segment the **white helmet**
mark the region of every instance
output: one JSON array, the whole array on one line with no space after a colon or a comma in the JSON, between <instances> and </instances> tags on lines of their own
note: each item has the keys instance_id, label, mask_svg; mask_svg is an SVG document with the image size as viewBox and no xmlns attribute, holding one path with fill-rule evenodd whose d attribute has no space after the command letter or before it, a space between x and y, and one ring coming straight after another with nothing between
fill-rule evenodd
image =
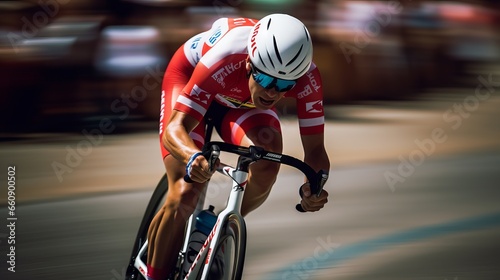
<instances>
[{"instance_id":1,"label":"white helmet","mask_svg":"<svg viewBox=\"0 0 500 280\"><path fill-rule=\"evenodd\" d=\"M248 41L247 48L251 63L259 70L274 77L289 80L295 80L299 78L309 70L312 60L312 44L309 32L303 23L299 20L289 15L283 14L271 14L261 19L252 29Z\"/></svg>"}]
</instances>

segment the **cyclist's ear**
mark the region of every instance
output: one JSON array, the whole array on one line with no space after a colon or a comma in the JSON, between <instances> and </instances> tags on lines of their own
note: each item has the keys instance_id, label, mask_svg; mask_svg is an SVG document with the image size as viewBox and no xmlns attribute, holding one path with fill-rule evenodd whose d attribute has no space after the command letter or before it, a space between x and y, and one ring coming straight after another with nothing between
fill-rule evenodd
<instances>
[{"instance_id":1,"label":"cyclist's ear","mask_svg":"<svg viewBox=\"0 0 500 280\"><path fill-rule=\"evenodd\" d=\"M251 70L251 66L249 58L247 57L245 65L247 76L247 78L250 78Z\"/></svg>"},{"instance_id":2,"label":"cyclist's ear","mask_svg":"<svg viewBox=\"0 0 500 280\"><path fill-rule=\"evenodd\" d=\"M247 73L249 73L251 70L251 66L249 58L247 56L246 62L245 60L245 65Z\"/></svg>"}]
</instances>

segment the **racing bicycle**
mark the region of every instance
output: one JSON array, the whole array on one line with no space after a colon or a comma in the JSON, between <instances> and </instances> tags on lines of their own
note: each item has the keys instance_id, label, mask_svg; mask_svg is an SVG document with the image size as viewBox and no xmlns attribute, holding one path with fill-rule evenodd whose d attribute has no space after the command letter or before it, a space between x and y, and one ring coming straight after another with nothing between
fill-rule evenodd
<instances>
[{"instance_id":1,"label":"racing bicycle","mask_svg":"<svg viewBox=\"0 0 500 280\"><path fill-rule=\"evenodd\" d=\"M246 224L240 213L241 205L247 182L250 163L262 160L275 162L293 167L304 173L311 187L311 193L319 195L328 177L326 171L315 172L314 169L299 159L283 154L267 151L260 147L255 146L245 147L217 141L207 141L202 150L203 156L209 161L210 168L214 168L218 172L232 179L232 187L228 197L226 206L216 217L215 224L205 240L200 242L199 251L192 254L189 242L196 220L197 215L202 211L205 204L205 195L200 196L196 209L187 221L182 249L179 253L174 280L210 279L214 280L223 279L241 279L242 277L246 246ZM147 233L149 225L155 214L163 205L168 188L167 177L164 175L153 193L138 231L126 273L126 280L146 279L147 269L146 263L148 242ZM215 163L220 156L221 152L225 152L238 155L235 167L221 163L215 167ZM300 212L305 212L298 203L295 208ZM190 178L186 177L184 179L189 182Z\"/></svg>"}]
</instances>

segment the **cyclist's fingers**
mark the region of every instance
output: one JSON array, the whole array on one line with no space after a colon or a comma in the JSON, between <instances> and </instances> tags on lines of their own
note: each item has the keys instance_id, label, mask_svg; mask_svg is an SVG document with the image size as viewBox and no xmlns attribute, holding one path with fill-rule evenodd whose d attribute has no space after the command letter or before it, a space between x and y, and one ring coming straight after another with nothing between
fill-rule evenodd
<instances>
[{"instance_id":1,"label":"cyclist's fingers","mask_svg":"<svg viewBox=\"0 0 500 280\"><path fill-rule=\"evenodd\" d=\"M203 156L198 156L194 161L191 166L190 177L191 175L192 180L202 183L206 181L211 178L210 177L214 173L209 171L209 165L207 161Z\"/></svg>"},{"instance_id":2,"label":"cyclist's fingers","mask_svg":"<svg viewBox=\"0 0 500 280\"><path fill-rule=\"evenodd\" d=\"M306 198L305 197L302 201L307 205L305 206L314 207L322 206L328 202L328 200L326 197L320 200L314 200Z\"/></svg>"},{"instance_id":3,"label":"cyclist's fingers","mask_svg":"<svg viewBox=\"0 0 500 280\"><path fill-rule=\"evenodd\" d=\"M308 212L313 212L318 211L325 206L323 205L325 204L317 205L312 205L307 202L308 201L303 200L301 203L303 209Z\"/></svg>"},{"instance_id":4,"label":"cyclist's fingers","mask_svg":"<svg viewBox=\"0 0 500 280\"><path fill-rule=\"evenodd\" d=\"M202 172L210 175L210 176L215 173L216 169L220 163L220 159L216 159L216 161L212 167L212 171L208 171L210 170L209 162L202 156L201 156L197 158L193 164L193 166L198 166L201 170Z\"/></svg>"},{"instance_id":5,"label":"cyclist's fingers","mask_svg":"<svg viewBox=\"0 0 500 280\"><path fill-rule=\"evenodd\" d=\"M310 184L308 183L304 183L301 187L302 192L305 198L306 197L312 197L310 198L314 201L318 201L322 200L327 197L328 197L328 193L326 190L322 190L320 194L320 196L312 195L311 192Z\"/></svg>"},{"instance_id":6,"label":"cyclist's fingers","mask_svg":"<svg viewBox=\"0 0 500 280\"><path fill-rule=\"evenodd\" d=\"M320 194L319 196L315 196L315 195L310 198L314 201L321 201L326 200L328 199L328 195L329 195L327 191L323 189Z\"/></svg>"},{"instance_id":7,"label":"cyclist's fingers","mask_svg":"<svg viewBox=\"0 0 500 280\"><path fill-rule=\"evenodd\" d=\"M310 184L308 183L304 183L301 187L302 192L305 197L309 197L311 195Z\"/></svg>"},{"instance_id":8,"label":"cyclist's fingers","mask_svg":"<svg viewBox=\"0 0 500 280\"><path fill-rule=\"evenodd\" d=\"M328 201L328 192L324 190L323 190L320 195L319 197L313 195L309 197L304 197L301 202L301 204L306 211L317 211L324 207L324 206Z\"/></svg>"},{"instance_id":9,"label":"cyclist's fingers","mask_svg":"<svg viewBox=\"0 0 500 280\"><path fill-rule=\"evenodd\" d=\"M208 170L198 166L193 166L192 170L191 171L191 176L193 179L193 181L195 177L199 182L204 182L211 178L212 173L208 171Z\"/></svg>"}]
</instances>

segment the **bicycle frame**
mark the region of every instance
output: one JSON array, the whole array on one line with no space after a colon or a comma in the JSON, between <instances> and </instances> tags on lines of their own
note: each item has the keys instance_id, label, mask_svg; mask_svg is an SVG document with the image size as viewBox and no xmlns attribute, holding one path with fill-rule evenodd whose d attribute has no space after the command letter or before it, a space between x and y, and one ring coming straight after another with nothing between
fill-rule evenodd
<instances>
[{"instance_id":1,"label":"bicycle frame","mask_svg":"<svg viewBox=\"0 0 500 280\"><path fill-rule=\"evenodd\" d=\"M241 231L246 232L246 226L240 212L244 193L248 177L248 165L250 161L241 155L238 160L238 168L245 168L243 169L238 169L221 163L216 170L220 173L231 178L232 178L232 187L228 197L227 204L224 210L218 214L214 227L208 236L205 242L195 258L187 274L183 279L188 280L194 280L202 269L201 279L206 279L213 260L212 256L215 252L217 243L221 236L223 226L230 215L235 215L241 222ZM195 218L203 209L205 202L205 197L207 186L203 190L194 212L190 217L187 222L183 244L183 246L179 254L177 267L181 267L184 257L188 250L189 235L194 227ZM147 267L141 258L146 252L148 245L147 239L138 254L138 256L135 260L135 267L142 273L144 278L147 273Z\"/></svg>"},{"instance_id":2,"label":"bicycle frame","mask_svg":"<svg viewBox=\"0 0 500 280\"><path fill-rule=\"evenodd\" d=\"M245 224L240 213L241 209L241 205L248 177L248 171L239 170L223 164L217 171L233 179L232 187L231 189L226 207L218 216L214 227L208 236L206 240L192 264L184 280L191 280L196 278L200 271L200 269L203 269L201 279L206 279L213 261L212 254L215 254L216 249L215 247L221 236L223 227L230 215L236 215L237 219L241 219L242 231L246 232ZM184 247L182 251L186 253L187 247L187 240L189 236L186 235ZM194 221L195 214L189 219ZM187 226L192 226L192 221L191 224Z\"/></svg>"}]
</instances>

